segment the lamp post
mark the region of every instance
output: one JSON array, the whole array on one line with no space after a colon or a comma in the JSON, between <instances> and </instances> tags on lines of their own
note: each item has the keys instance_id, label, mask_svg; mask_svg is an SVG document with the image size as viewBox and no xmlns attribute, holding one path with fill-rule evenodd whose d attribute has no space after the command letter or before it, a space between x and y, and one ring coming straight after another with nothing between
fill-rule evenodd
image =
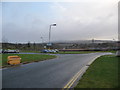
<instances>
[{"instance_id":1,"label":"lamp post","mask_svg":"<svg viewBox=\"0 0 120 90\"><path fill-rule=\"evenodd\" d=\"M120 0L118 3L118 38L117 45L117 49L116 56L119 56L120 58Z\"/></svg>"},{"instance_id":2,"label":"lamp post","mask_svg":"<svg viewBox=\"0 0 120 90\"><path fill-rule=\"evenodd\" d=\"M50 40L51 38L51 28L52 26L56 26L56 24L51 24L49 28L49 46L51 42Z\"/></svg>"},{"instance_id":3,"label":"lamp post","mask_svg":"<svg viewBox=\"0 0 120 90\"><path fill-rule=\"evenodd\" d=\"M95 45L94 47L95 44L94 43L95 41L93 37L92 42L92 47L94 51L95 49Z\"/></svg>"},{"instance_id":4,"label":"lamp post","mask_svg":"<svg viewBox=\"0 0 120 90\"><path fill-rule=\"evenodd\" d=\"M41 37L42 43L43 45L43 37Z\"/></svg>"}]
</instances>

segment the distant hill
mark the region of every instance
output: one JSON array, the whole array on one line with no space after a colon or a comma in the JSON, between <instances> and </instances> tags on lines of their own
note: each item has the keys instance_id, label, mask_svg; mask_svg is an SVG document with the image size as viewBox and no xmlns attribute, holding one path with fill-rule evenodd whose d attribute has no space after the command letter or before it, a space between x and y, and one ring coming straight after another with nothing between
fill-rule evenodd
<instances>
[{"instance_id":1,"label":"distant hill","mask_svg":"<svg viewBox=\"0 0 120 90\"><path fill-rule=\"evenodd\" d=\"M115 42L117 41L109 40L93 40L95 41L91 40L68 40L64 41L55 41L51 43L73 43L82 44L87 43L85 44L90 43L110 43Z\"/></svg>"}]
</instances>

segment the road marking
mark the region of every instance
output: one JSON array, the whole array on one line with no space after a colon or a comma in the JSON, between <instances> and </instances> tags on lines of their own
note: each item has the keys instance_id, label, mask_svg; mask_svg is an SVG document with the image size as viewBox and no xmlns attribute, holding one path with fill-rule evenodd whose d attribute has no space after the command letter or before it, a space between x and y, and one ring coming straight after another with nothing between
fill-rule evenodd
<instances>
[{"instance_id":1,"label":"road marking","mask_svg":"<svg viewBox=\"0 0 120 90\"><path fill-rule=\"evenodd\" d=\"M63 87L66 88L67 88L74 79L78 74L79 72L78 73L74 75L72 79L67 83L68 84Z\"/></svg>"},{"instance_id":2,"label":"road marking","mask_svg":"<svg viewBox=\"0 0 120 90\"><path fill-rule=\"evenodd\" d=\"M83 67L79 73L78 73L76 77L71 83L68 87L69 89L71 87L81 74L82 74L85 67Z\"/></svg>"},{"instance_id":3,"label":"road marking","mask_svg":"<svg viewBox=\"0 0 120 90\"><path fill-rule=\"evenodd\" d=\"M67 89L65 88L69 89L74 83L83 72L84 68L85 70L85 65L78 73L74 75L72 79L66 84L62 90Z\"/></svg>"}]
</instances>

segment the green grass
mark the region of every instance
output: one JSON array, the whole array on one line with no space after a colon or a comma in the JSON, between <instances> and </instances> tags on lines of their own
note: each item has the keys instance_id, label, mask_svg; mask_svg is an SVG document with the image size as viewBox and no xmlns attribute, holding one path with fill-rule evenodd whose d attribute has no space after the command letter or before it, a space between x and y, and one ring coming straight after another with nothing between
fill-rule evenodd
<instances>
[{"instance_id":1,"label":"green grass","mask_svg":"<svg viewBox=\"0 0 120 90\"><path fill-rule=\"evenodd\" d=\"M51 53L54 54L85 54L90 53L103 52L110 52L115 53L117 51L67 51L63 52L65 51L61 51L57 53ZM20 51L22 52L35 53L42 53L39 51Z\"/></svg>"},{"instance_id":2,"label":"green grass","mask_svg":"<svg viewBox=\"0 0 120 90\"><path fill-rule=\"evenodd\" d=\"M64 51L66 52L62 51L58 53L61 54L82 54L93 53L93 51Z\"/></svg>"},{"instance_id":3,"label":"green grass","mask_svg":"<svg viewBox=\"0 0 120 90\"><path fill-rule=\"evenodd\" d=\"M42 53L39 51L22 51L24 50L20 51L20 52L27 53Z\"/></svg>"},{"instance_id":4,"label":"green grass","mask_svg":"<svg viewBox=\"0 0 120 90\"><path fill-rule=\"evenodd\" d=\"M10 56L16 55L21 57L22 59L22 63L25 62L29 62L27 63L35 61L41 61L49 59L56 58L56 56L54 55L47 55L33 54L2 54L2 66L7 66L8 65L7 62L7 57Z\"/></svg>"},{"instance_id":5,"label":"green grass","mask_svg":"<svg viewBox=\"0 0 120 90\"><path fill-rule=\"evenodd\" d=\"M118 59L120 59L120 57L118 57L111 55L105 55L107 56L102 56L95 60L90 66L79 82L75 88L115 88L119 87L118 82L118 74L119 76L118 71Z\"/></svg>"},{"instance_id":6,"label":"green grass","mask_svg":"<svg viewBox=\"0 0 120 90\"><path fill-rule=\"evenodd\" d=\"M107 52L115 53L117 51L67 51L63 52L65 51L62 51L58 52L58 54L84 54L91 53L104 52L102 53ZM56 54L57 54L57 53L53 53Z\"/></svg>"}]
</instances>

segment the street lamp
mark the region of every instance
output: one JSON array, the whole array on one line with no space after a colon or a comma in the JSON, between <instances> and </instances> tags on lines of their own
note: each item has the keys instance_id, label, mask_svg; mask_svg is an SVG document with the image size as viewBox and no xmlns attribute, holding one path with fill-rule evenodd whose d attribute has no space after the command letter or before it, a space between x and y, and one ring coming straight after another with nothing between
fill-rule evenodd
<instances>
[{"instance_id":1,"label":"street lamp","mask_svg":"<svg viewBox=\"0 0 120 90\"><path fill-rule=\"evenodd\" d=\"M42 43L43 45L43 37L41 37Z\"/></svg>"},{"instance_id":2,"label":"street lamp","mask_svg":"<svg viewBox=\"0 0 120 90\"><path fill-rule=\"evenodd\" d=\"M49 44L50 44L51 32L51 28L52 26L56 26L56 24L51 24L49 28Z\"/></svg>"}]
</instances>

